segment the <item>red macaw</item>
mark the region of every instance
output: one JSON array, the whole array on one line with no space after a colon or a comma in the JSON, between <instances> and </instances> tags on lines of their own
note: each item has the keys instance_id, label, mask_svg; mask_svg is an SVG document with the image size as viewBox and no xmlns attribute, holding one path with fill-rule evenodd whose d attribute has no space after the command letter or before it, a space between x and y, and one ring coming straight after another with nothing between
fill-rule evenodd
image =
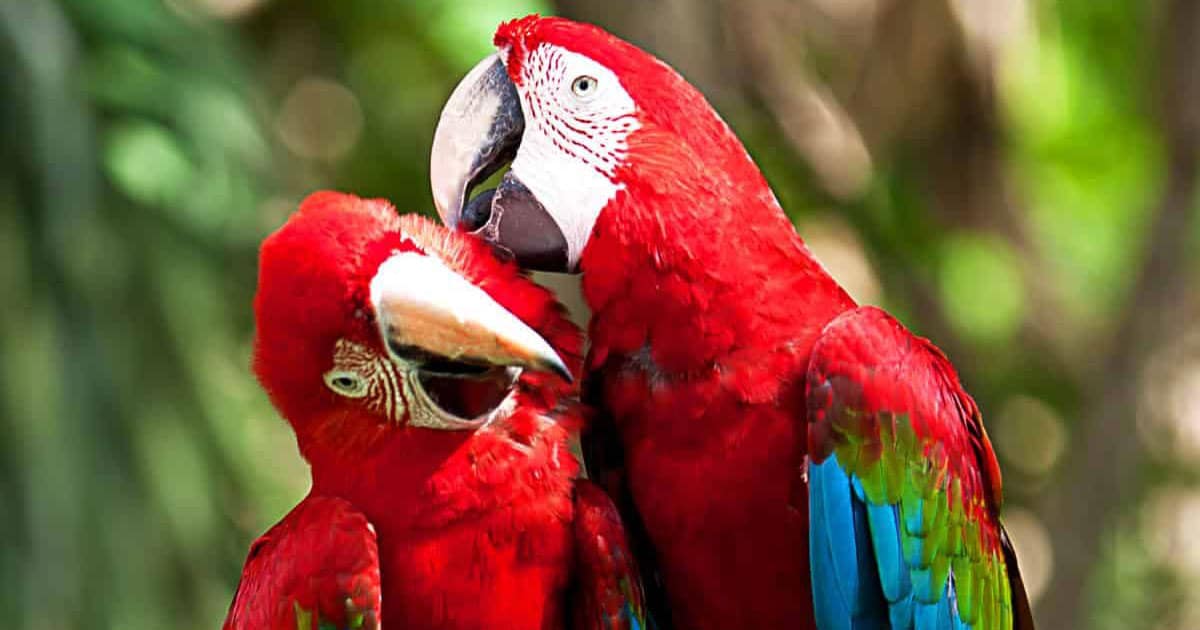
<instances>
[{"instance_id":1,"label":"red macaw","mask_svg":"<svg viewBox=\"0 0 1200 630\"><path fill-rule=\"evenodd\" d=\"M615 508L601 490L577 478L578 464L568 449L569 432L580 424L580 410L568 381L579 362L580 335L548 291L536 286L512 264L498 261L485 243L414 215L399 217L386 202L323 191L312 196L261 248L253 370L294 430L301 453L312 467L312 489L304 500L252 546L224 628L298 630L394 627L399 628L640 628L643 624L640 586Z\"/></svg>"},{"instance_id":2,"label":"red macaw","mask_svg":"<svg viewBox=\"0 0 1200 630\"><path fill-rule=\"evenodd\" d=\"M944 355L879 309L857 306L808 251L742 144L697 90L662 61L598 28L559 18L532 16L502 24L493 40L499 52L481 61L460 83L445 106L434 140L431 173L435 201L446 224L485 235L528 267L582 272L583 292L592 312L586 386L618 435L625 483L652 550L675 624L684 628L1031 628L1032 621L1011 546L1000 523L1000 472L977 409ZM512 164L497 188L470 199L471 189L510 159ZM585 435L594 445L605 436Z\"/></svg>"}]
</instances>

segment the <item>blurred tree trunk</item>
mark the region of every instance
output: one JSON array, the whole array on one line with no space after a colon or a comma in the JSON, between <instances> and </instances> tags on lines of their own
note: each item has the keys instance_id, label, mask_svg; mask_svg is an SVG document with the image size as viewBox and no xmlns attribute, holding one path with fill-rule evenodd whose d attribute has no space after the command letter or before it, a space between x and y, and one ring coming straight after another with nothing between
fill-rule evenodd
<instances>
[{"instance_id":1,"label":"blurred tree trunk","mask_svg":"<svg viewBox=\"0 0 1200 630\"><path fill-rule=\"evenodd\" d=\"M1039 606L1041 626L1048 628L1083 628L1090 618L1087 606L1092 570L1104 551L1102 542L1122 509L1138 494L1143 456L1136 421L1147 363L1158 349L1182 336L1184 323L1180 319L1189 287L1194 281L1194 256L1189 250L1189 236L1194 233L1196 218L1197 169L1200 158L1200 65L1200 4L1192 0L1169 0L1160 25L1160 116L1167 152L1165 189L1151 220L1143 255L1143 262L1099 380L1095 382L1075 433L1076 438L1056 489L1047 495L1042 509L1050 526L1057 563L1044 601Z\"/></svg>"}]
</instances>

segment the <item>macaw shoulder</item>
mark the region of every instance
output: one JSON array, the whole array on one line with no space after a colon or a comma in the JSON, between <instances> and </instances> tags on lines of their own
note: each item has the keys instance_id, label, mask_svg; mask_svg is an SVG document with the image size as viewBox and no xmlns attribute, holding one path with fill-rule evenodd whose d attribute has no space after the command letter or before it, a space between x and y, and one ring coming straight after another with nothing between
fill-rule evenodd
<instances>
[{"instance_id":1,"label":"macaw shoulder","mask_svg":"<svg viewBox=\"0 0 1200 630\"><path fill-rule=\"evenodd\" d=\"M576 628L585 629L632 630L648 627L644 593L639 570L617 508L608 495L598 486L585 479L576 481L574 531L576 564L573 607Z\"/></svg>"},{"instance_id":2,"label":"macaw shoulder","mask_svg":"<svg viewBox=\"0 0 1200 630\"><path fill-rule=\"evenodd\" d=\"M860 376L866 386L872 374L882 371L903 373L911 395L918 398L950 396L963 406L964 415L973 416L979 414L974 402L963 390L956 371L944 353L927 339L915 335L886 311L872 306L864 306L841 313L827 324L814 344L810 368L820 373L845 371L848 376ZM866 403L883 400L868 393ZM880 391L882 398L892 398L888 403L895 404L894 398ZM879 384L892 381L880 379Z\"/></svg>"},{"instance_id":3,"label":"macaw shoulder","mask_svg":"<svg viewBox=\"0 0 1200 630\"><path fill-rule=\"evenodd\" d=\"M224 626L226 630L249 628L294 629L304 619L329 622L338 627L375 628L379 618L381 600L379 560L375 529L363 514L347 501L336 497L309 496L251 546L239 585Z\"/></svg>"},{"instance_id":4,"label":"macaw shoulder","mask_svg":"<svg viewBox=\"0 0 1200 630\"><path fill-rule=\"evenodd\" d=\"M824 417L830 406L856 409L858 413L889 412L907 414L917 435L940 444L937 450L951 454L952 464L980 471L983 488L992 506L998 508L1001 502L1001 479L999 465L983 425L981 414L974 400L963 388L956 371L946 355L929 340L915 335L888 313L876 307L866 306L844 312L827 324L814 345L809 365L807 394L810 419ZM810 435L810 448L819 453L829 444Z\"/></svg>"}]
</instances>

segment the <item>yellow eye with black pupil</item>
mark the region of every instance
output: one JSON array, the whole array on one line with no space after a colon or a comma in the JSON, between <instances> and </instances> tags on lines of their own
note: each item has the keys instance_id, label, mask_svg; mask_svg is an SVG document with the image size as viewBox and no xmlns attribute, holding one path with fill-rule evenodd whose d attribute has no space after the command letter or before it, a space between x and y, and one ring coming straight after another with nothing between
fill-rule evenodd
<instances>
[{"instance_id":1,"label":"yellow eye with black pupil","mask_svg":"<svg viewBox=\"0 0 1200 630\"><path fill-rule=\"evenodd\" d=\"M582 75L574 79L571 86L572 92L579 97L586 97L591 95L595 92L598 85L597 79L591 76L586 75Z\"/></svg>"}]
</instances>

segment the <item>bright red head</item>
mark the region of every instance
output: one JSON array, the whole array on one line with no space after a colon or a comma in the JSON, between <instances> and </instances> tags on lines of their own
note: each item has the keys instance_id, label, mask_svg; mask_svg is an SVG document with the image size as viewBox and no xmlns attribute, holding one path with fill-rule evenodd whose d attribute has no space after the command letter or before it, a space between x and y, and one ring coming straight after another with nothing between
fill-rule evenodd
<instances>
[{"instance_id":1,"label":"bright red head","mask_svg":"<svg viewBox=\"0 0 1200 630\"><path fill-rule=\"evenodd\" d=\"M615 207L663 222L703 220L705 208L694 208L696 198L755 199L779 211L769 187L739 140L700 93L671 68L648 53L592 25L554 17L530 16L501 24L493 40L499 52L481 63L465 77L447 102L435 137L431 171L435 200L446 224L478 232L512 250L524 266L557 270L577 270L601 212ZM472 188L511 158L511 169L495 192L467 200ZM690 201L690 207L671 208Z\"/></svg>"},{"instance_id":2,"label":"bright red head","mask_svg":"<svg viewBox=\"0 0 1200 630\"><path fill-rule=\"evenodd\" d=\"M566 98L554 104L553 90L572 86L579 77L603 78L587 73L595 68L610 76L616 85L597 84L589 103L609 101L615 111L623 93L633 105L632 115L641 127L668 131L701 155L710 156L709 151L728 151L742 146L700 92L669 66L649 53L593 25L556 17L529 16L500 24L492 41L504 60L508 76L525 98L538 100L559 111L576 110L570 113L591 114ZM580 55L583 59L567 56L564 52Z\"/></svg>"},{"instance_id":3,"label":"bright red head","mask_svg":"<svg viewBox=\"0 0 1200 630\"><path fill-rule=\"evenodd\" d=\"M418 215L398 216L387 202L322 191L307 198L286 224L264 241L261 250L256 312L254 370L275 404L296 430L303 450L313 442L362 446L389 432L416 429L472 429L512 406L517 391L535 384L553 391L566 387L565 381L530 372L557 372L564 375L577 368L581 337L549 292L531 282L510 263L498 261L487 244L465 234L451 232Z\"/></svg>"}]
</instances>

